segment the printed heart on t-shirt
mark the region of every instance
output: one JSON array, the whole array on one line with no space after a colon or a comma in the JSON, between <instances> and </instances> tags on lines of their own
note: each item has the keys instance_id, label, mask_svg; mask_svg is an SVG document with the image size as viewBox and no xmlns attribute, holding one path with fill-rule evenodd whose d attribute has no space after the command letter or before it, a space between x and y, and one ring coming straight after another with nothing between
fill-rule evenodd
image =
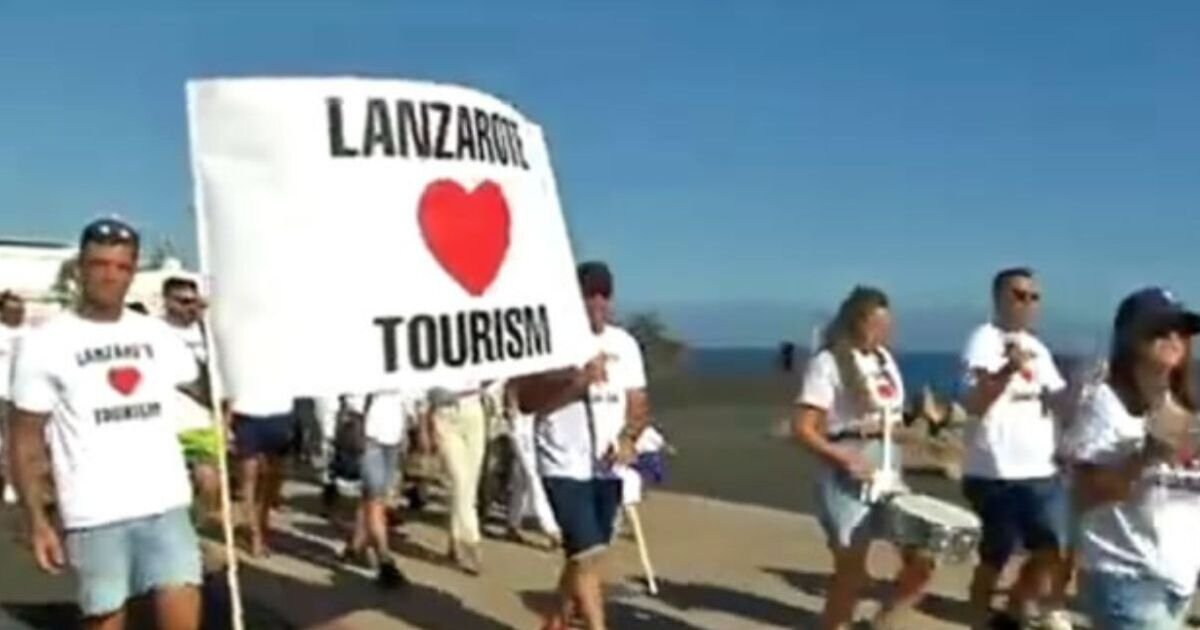
<instances>
[{"instance_id":1,"label":"printed heart on t-shirt","mask_svg":"<svg viewBox=\"0 0 1200 630\"><path fill-rule=\"evenodd\" d=\"M108 373L108 382L115 390L125 396L128 396L136 390L141 380L141 375L139 370L135 367L111 368Z\"/></svg>"},{"instance_id":2,"label":"printed heart on t-shirt","mask_svg":"<svg viewBox=\"0 0 1200 630\"><path fill-rule=\"evenodd\" d=\"M880 397L884 399L889 399L893 397L896 392L894 387L889 383L883 383L878 386L877 391Z\"/></svg>"}]
</instances>

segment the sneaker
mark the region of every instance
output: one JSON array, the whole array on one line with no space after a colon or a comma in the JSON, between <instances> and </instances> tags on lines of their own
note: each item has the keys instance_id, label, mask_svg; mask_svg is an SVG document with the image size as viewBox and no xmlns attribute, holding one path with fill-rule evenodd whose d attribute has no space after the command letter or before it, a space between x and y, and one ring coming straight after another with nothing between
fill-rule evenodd
<instances>
[{"instance_id":1,"label":"sneaker","mask_svg":"<svg viewBox=\"0 0 1200 630\"><path fill-rule=\"evenodd\" d=\"M1019 619L1005 612L996 612L990 618L986 627L989 630L1022 630L1023 625Z\"/></svg>"},{"instance_id":2,"label":"sneaker","mask_svg":"<svg viewBox=\"0 0 1200 630\"><path fill-rule=\"evenodd\" d=\"M1073 630L1073 625L1071 616L1069 612L1061 609L1052 610L1045 614L1040 621L1040 627L1044 630Z\"/></svg>"},{"instance_id":3,"label":"sneaker","mask_svg":"<svg viewBox=\"0 0 1200 630\"><path fill-rule=\"evenodd\" d=\"M469 544L463 543L458 546L455 553L457 563L460 569L469 575L474 576L480 575L482 568L482 564L481 551L478 544Z\"/></svg>"},{"instance_id":4,"label":"sneaker","mask_svg":"<svg viewBox=\"0 0 1200 630\"><path fill-rule=\"evenodd\" d=\"M18 500L18 496L13 486L5 484L3 494L3 503L10 505L15 504Z\"/></svg>"},{"instance_id":5,"label":"sneaker","mask_svg":"<svg viewBox=\"0 0 1200 630\"><path fill-rule=\"evenodd\" d=\"M393 562L385 562L380 564L378 571L376 582L381 588L392 590L402 588L408 585L408 580Z\"/></svg>"}]
</instances>

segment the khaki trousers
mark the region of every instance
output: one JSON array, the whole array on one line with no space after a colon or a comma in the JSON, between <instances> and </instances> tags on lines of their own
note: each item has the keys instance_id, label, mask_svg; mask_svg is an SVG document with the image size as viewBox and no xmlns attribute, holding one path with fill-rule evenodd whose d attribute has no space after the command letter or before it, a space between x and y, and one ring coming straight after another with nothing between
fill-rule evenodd
<instances>
[{"instance_id":1,"label":"khaki trousers","mask_svg":"<svg viewBox=\"0 0 1200 630\"><path fill-rule=\"evenodd\" d=\"M434 412L433 423L438 446L450 481L450 532L452 541L477 545L482 539L476 501L484 459L487 437L487 421L484 408L478 396L465 396L453 404L443 406Z\"/></svg>"}]
</instances>

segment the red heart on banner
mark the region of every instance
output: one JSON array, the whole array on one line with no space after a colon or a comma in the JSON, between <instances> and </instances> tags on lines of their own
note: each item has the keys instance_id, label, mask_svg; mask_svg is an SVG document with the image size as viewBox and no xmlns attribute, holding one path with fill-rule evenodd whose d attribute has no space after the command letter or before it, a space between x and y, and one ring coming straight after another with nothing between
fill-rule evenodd
<instances>
[{"instance_id":1,"label":"red heart on banner","mask_svg":"<svg viewBox=\"0 0 1200 630\"><path fill-rule=\"evenodd\" d=\"M455 181L443 179L429 183L419 201L418 216L421 232L427 247L442 268L472 296L481 296L495 280L506 256L510 241L511 218L508 205L500 186L487 179L469 193Z\"/></svg>"},{"instance_id":2,"label":"red heart on banner","mask_svg":"<svg viewBox=\"0 0 1200 630\"><path fill-rule=\"evenodd\" d=\"M128 396L134 392L140 383L141 379L140 371L135 367L111 368L108 373L108 382L114 389L123 395Z\"/></svg>"}]
</instances>

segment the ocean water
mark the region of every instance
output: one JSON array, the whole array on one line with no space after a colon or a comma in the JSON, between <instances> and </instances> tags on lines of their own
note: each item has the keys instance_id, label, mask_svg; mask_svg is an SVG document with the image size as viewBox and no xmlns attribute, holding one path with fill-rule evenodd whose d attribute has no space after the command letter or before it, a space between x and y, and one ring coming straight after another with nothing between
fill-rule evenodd
<instances>
[{"instance_id":1,"label":"ocean water","mask_svg":"<svg viewBox=\"0 0 1200 630\"><path fill-rule=\"evenodd\" d=\"M708 377L744 377L767 376L781 372L778 349L746 347L742 348L696 348L689 351L684 368L689 375ZM900 353L897 358L906 387L910 394L916 394L924 385L929 385L934 391L944 395L953 394L960 375L959 356L953 353L921 352ZM802 364L806 351L799 348L796 353L797 361Z\"/></svg>"}]
</instances>

